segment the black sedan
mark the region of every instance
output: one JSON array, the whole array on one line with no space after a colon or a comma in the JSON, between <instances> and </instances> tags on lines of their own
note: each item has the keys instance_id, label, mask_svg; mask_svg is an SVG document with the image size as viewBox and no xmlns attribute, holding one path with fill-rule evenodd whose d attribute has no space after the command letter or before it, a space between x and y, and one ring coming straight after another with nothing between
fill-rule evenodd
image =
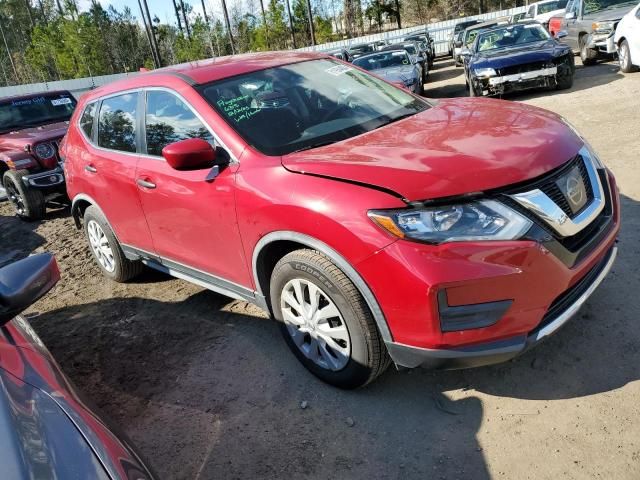
<instances>
[{"instance_id":1,"label":"black sedan","mask_svg":"<svg viewBox=\"0 0 640 480\"><path fill-rule=\"evenodd\" d=\"M531 22L499 26L480 32L469 49L461 52L464 61L465 73L470 96L499 96L506 93L541 87L564 89L572 87L575 69L574 58L570 48L553 39L539 23Z\"/></svg>"},{"instance_id":2,"label":"black sedan","mask_svg":"<svg viewBox=\"0 0 640 480\"><path fill-rule=\"evenodd\" d=\"M18 314L54 287L59 278L59 272L54 258L49 254L39 254L0 268L0 464L1 478L7 479L124 480L148 480L153 476L122 436L117 436L84 402L66 378L26 319Z\"/></svg>"}]
</instances>

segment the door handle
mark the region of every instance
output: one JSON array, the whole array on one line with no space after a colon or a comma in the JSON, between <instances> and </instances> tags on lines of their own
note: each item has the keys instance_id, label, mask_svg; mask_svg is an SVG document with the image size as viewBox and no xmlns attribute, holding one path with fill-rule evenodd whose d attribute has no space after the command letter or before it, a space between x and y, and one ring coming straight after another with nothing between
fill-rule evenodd
<instances>
[{"instance_id":1,"label":"door handle","mask_svg":"<svg viewBox=\"0 0 640 480\"><path fill-rule=\"evenodd\" d=\"M146 180L140 178L136 180L136 183L143 188L152 189L156 188L156 184Z\"/></svg>"},{"instance_id":2,"label":"door handle","mask_svg":"<svg viewBox=\"0 0 640 480\"><path fill-rule=\"evenodd\" d=\"M85 171L92 173L97 173L97 169L92 165L87 165L84 167Z\"/></svg>"}]
</instances>

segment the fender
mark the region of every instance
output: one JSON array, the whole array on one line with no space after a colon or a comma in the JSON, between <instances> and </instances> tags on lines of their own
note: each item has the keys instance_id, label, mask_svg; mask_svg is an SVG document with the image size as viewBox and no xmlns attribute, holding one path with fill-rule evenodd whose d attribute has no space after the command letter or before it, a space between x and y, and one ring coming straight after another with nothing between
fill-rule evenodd
<instances>
[{"instance_id":1,"label":"fender","mask_svg":"<svg viewBox=\"0 0 640 480\"><path fill-rule=\"evenodd\" d=\"M11 170L19 170L31 168L38 167L38 163L34 159L28 152L20 151L9 151L0 153L0 162L4 163Z\"/></svg>"},{"instance_id":2,"label":"fender","mask_svg":"<svg viewBox=\"0 0 640 480\"><path fill-rule=\"evenodd\" d=\"M260 251L267 245L275 241L281 240L294 241L321 252L334 262L353 283L360 292L365 300L373 316L383 340L387 343L393 341L391 333L383 313L373 293L364 280L345 258L341 256L338 252L325 243L308 235L292 231L275 231L266 235L259 240L254 248L252 258L252 270L257 294L264 298L259 280L257 268L257 261Z\"/></svg>"},{"instance_id":3,"label":"fender","mask_svg":"<svg viewBox=\"0 0 640 480\"><path fill-rule=\"evenodd\" d=\"M84 194L78 194L73 198L71 208L71 214L77 229L81 229L82 226L80 221L79 208L79 204L81 201L85 201L99 210L102 215L106 220L113 234L119 243L119 240L116 233L113 229L107 217L104 212L93 198L88 195Z\"/></svg>"}]
</instances>

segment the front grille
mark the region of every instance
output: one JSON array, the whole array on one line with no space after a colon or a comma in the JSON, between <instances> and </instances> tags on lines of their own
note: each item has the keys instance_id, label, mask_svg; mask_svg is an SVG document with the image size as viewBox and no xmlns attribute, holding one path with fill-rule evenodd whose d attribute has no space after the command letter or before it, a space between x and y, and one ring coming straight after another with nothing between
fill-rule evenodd
<instances>
[{"instance_id":1,"label":"front grille","mask_svg":"<svg viewBox=\"0 0 640 480\"><path fill-rule=\"evenodd\" d=\"M578 300L581 295L588 289L604 269L613 253L613 249L611 249L598 264L597 264L575 284L559 296L552 302L535 331L540 330L555 320Z\"/></svg>"},{"instance_id":2,"label":"front grille","mask_svg":"<svg viewBox=\"0 0 640 480\"><path fill-rule=\"evenodd\" d=\"M582 156L578 155L567 164L560 173L550 178L538 187L542 191L561 208L566 215L573 218L581 213L593 201L594 197L593 190ZM587 200L583 208L574 214L569 204L568 200L558 186L556 182L561 176L577 166L586 189Z\"/></svg>"},{"instance_id":3,"label":"front grille","mask_svg":"<svg viewBox=\"0 0 640 480\"><path fill-rule=\"evenodd\" d=\"M539 62L535 62L524 64L500 68L498 72L500 76L504 76L517 74L540 70L541 70L547 67L547 61L541 61Z\"/></svg>"},{"instance_id":4,"label":"front grille","mask_svg":"<svg viewBox=\"0 0 640 480\"><path fill-rule=\"evenodd\" d=\"M612 196L606 171L597 171L602 187L603 192L604 208L594 220L575 235L568 237L563 237L531 211L512 199L509 195L536 189L540 189L546 194L566 213L571 211L563 195L552 191L552 186L556 186L555 181L578 165L587 190L588 200L584 208L592 202L594 193L584 165L584 161L580 156L576 156L564 165L542 176L510 188L499 199L534 222L535 226L524 237L540 242L566 265L571 268L589 255L604 239L615 225Z\"/></svg>"}]
</instances>

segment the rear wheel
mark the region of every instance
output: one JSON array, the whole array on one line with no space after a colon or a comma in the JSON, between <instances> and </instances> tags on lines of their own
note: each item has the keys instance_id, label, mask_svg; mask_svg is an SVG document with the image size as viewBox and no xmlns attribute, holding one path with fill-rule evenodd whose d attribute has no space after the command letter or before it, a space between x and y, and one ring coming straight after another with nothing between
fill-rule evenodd
<instances>
[{"instance_id":1,"label":"rear wheel","mask_svg":"<svg viewBox=\"0 0 640 480\"><path fill-rule=\"evenodd\" d=\"M376 378L388 367L390 360L371 314L359 291L340 269L321 253L313 250L301 249L287 254L277 263L271 276L270 297L274 317L281 322L281 331L289 348L303 365L316 376L328 383L341 388L349 389L363 386Z\"/></svg>"},{"instance_id":2,"label":"rear wheel","mask_svg":"<svg viewBox=\"0 0 640 480\"><path fill-rule=\"evenodd\" d=\"M598 51L587 47L587 36L583 35L580 39L580 55L583 65L587 66L595 64L598 56Z\"/></svg>"},{"instance_id":3,"label":"rear wheel","mask_svg":"<svg viewBox=\"0 0 640 480\"><path fill-rule=\"evenodd\" d=\"M83 218L86 235L93 255L99 267L104 275L117 282L125 282L135 277L143 270L144 266L140 261L132 261L126 258L114 234L102 213L94 206L89 206L86 210Z\"/></svg>"},{"instance_id":4,"label":"rear wheel","mask_svg":"<svg viewBox=\"0 0 640 480\"><path fill-rule=\"evenodd\" d=\"M629 73L635 71L636 69L632 62L629 45L625 38L621 43L618 50L618 59L621 71L625 73Z\"/></svg>"},{"instance_id":5,"label":"rear wheel","mask_svg":"<svg viewBox=\"0 0 640 480\"><path fill-rule=\"evenodd\" d=\"M30 188L23 183L22 179L30 173L26 170L9 170L4 173L3 180L3 185L6 191L7 197L14 207L17 215L21 218L28 220L38 220L43 218L46 210L45 203L45 198L42 192L38 190Z\"/></svg>"}]
</instances>

